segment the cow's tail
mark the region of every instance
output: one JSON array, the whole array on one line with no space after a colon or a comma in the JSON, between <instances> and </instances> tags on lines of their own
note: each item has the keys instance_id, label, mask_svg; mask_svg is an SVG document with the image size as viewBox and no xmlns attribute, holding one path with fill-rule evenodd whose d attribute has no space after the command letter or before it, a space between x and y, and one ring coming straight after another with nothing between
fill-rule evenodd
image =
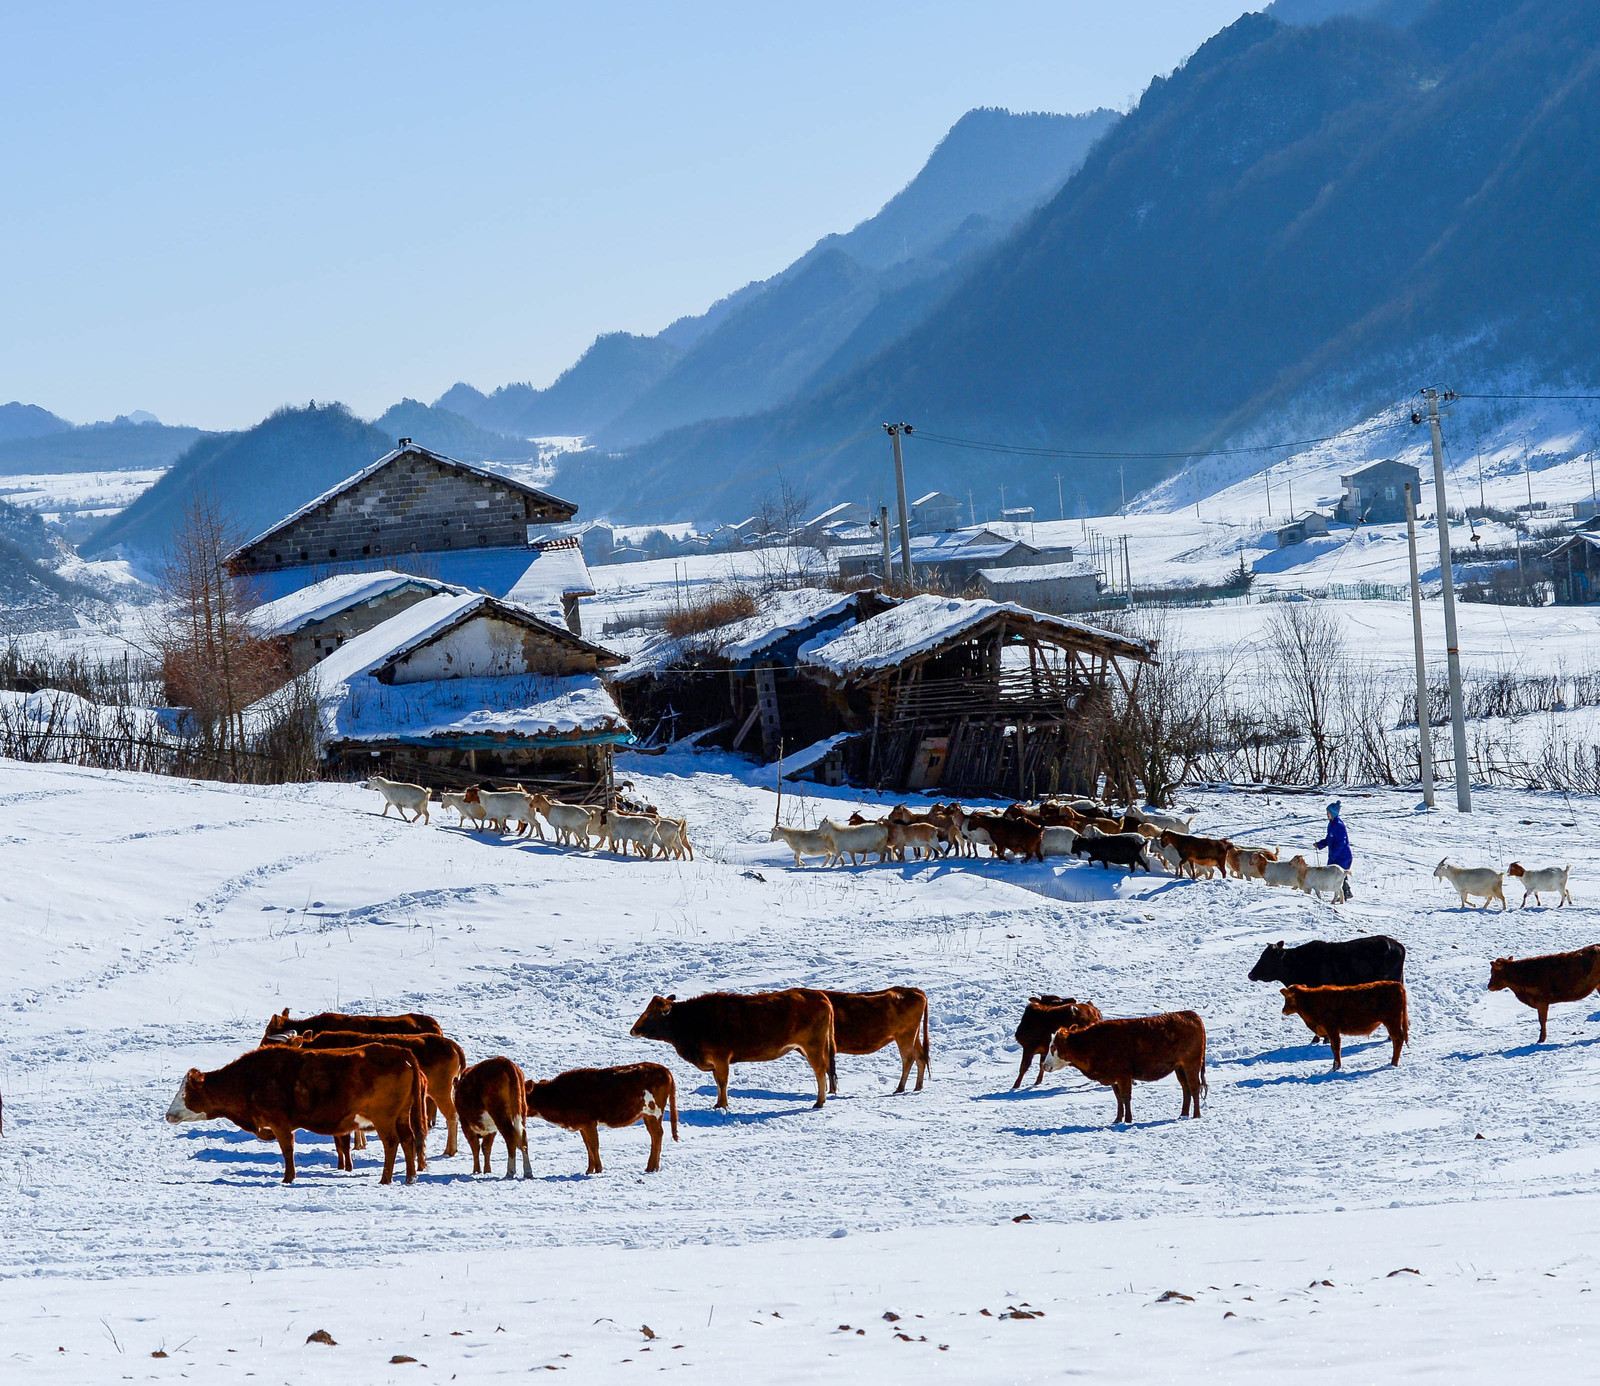
<instances>
[{"instance_id":1,"label":"cow's tail","mask_svg":"<svg viewBox=\"0 0 1600 1386\"><path fill-rule=\"evenodd\" d=\"M669 1112L672 1138L676 1143L679 1139L678 1124L678 1106L675 1076L668 1069L667 1076L666 1089L667 1103Z\"/></svg>"},{"instance_id":2,"label":"cow's tail","mask_svg":"<svg viewBox=\"0 0 1600 1386\"><path fill-rule=\"evenodd\" d=\"M922 1015L921 1032L922 1061L925 1073L931 1076L931 1051L928 1002L924 995Z\"/></svg>"},{"instance_id":3,"label":"cow's tail","mask_svg":"<svg viewBox=\"0 0 1600 1386\"><path fill-rule=\"evenodd\" d=\"M419 1167L425 1156L426 1138L428 1126L427 1111L429 1100L426 1080L421 1065L414 1056L409 1056L412 1070L411 1075L412 1098L409 1119L411 1135L416 1145Z\"/></svg>"},{"instance_id":4,"label":"cow's tail","mask_svg":"<svg viewBox=\"0 0 1600 1386\"><path fill-rule=\"evenodd\" d=\"M1407 993L1402 983L1401 991L1400 1028L1401 1032L1400 1037L1402 1045L1409 1045L1409 1005Z\"/></svg>"}]
</instances>

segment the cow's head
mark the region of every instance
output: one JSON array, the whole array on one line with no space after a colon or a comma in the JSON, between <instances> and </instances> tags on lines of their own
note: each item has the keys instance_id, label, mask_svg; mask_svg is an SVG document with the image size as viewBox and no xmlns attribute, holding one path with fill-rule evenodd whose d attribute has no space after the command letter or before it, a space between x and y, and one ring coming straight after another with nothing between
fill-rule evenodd
<instances>
[{"instance_id":1,"label":"cow's head","mask_svg":"<svg viewBox=\"0 0 1600 1386\"><path fill-rule=\"evenodd\" d=\"M176 1124L209 1119L202 1110L197 1110L203 1103L204 1076L198 1069L190 1068L168 1108L165 1118L168 1123Z\"/></svg>"},{"instance_id":2,"label":"cow's head","mask_svg":"<svg viewBox=\"0 0 1600 1386\"><path fill-rule=\"evenodd\" d=\"M289 1023L289 1012L286 1007L282 1012L271 1016L264 1031L261 1043L268 1043L274 1036L291 1031L291 1027Z\"/></svg>"},{"instance_id":3,"label":"cow's head","mask_svg":"<svg viewBox=\"0 0 1600 1386\"><path fill-rule=\"evenodd\" d=\"M1490 976L1487 989L1491 991L1496 991L1506 989L1510 982L1508 971L1513 959L1509 957L1502 957L1491 960L1490 969Z\"/></svg>"},{"instance_id":4,"label":"cow's head","mask_svg":"<svg viewBox=\"0 0 1600 1386\"><path fill-rule=\"evenodd\" d=\"M1076 1034L1079 1027L1065 1027L1057 1030L1044 1059L1044 1071L1053 1072L1069 1066L1077 1066L1077 1055Z\"/></svg>"},{"instance_id":5,"label":"cow's head","mask_svg":"<svg viewBox=\"0 0 1600 1386\"><path fill-rule=\"evenodd\" d=\"M1301 1015L1299 1004L1299 994L1301 989L1297 986L1289 986L1281 989L1281 993L1284 999L1282 1014L1286 1016Z\"/></svg>"},{"instance_id":6,"label":"cow's head","mask_svg":"<svg viewBox=\"0 0 1600 1386\"><path fill-rule=\"evenodd\" d=\"M672 1031L672 1008L676 998L673 994L668 996L655 995L630 1031L631 1036L655 1039L667 1039Z\"/></svg>"},{"instance_id":7,"label":"cow's head","mask_svg":"<svg viewBox=\"0 0 1600 1386\"><path fill-rule=\"evenodd\" d=\"M1248 980L1255 982L1269 982L1281 979L1281 964L1286 945L1282 941L1266 946L1257 962L1248 974Z\"/></svg>"}]
</instances>

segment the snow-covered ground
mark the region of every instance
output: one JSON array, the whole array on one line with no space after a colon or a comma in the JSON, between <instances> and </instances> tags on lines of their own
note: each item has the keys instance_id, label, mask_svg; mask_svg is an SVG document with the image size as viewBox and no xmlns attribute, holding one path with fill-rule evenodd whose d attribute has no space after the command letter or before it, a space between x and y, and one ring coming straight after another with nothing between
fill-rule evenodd
<instances>
[{"instance_id":1,"label":"snow-covered ground","mask_svg":"<svg viewBox=\"0 0 1600 1386\"><path fill-rule=\"evenodd\" d=\"M0 499L38 513L48 520L59 520L72 515L101 518L113 515L128 505L164 475L166 468L0 475Z\"/></svg>"},{"instance_id":2,"label":"snow-covered ground","mask_svg":"<svg viewBox=\"0 0 1600 1386\"><path fill-rule=\"evenodd\" d=\"M1130 879L1078 864L960 863L795 872L769 841L773 796L730 760L624 757L635 790L692 822L698 860L648 863L381 819L365 790L329 785L252 789L0 762L0 908L7 958L1 986L0 1357L19 1381L87 1381L188 1372L194 1379L386 1380L421 1370L476 1380L551 1366L603 1381L660 1365L775 1380L1033 1380L1073 1370L1132 1379L1262 1379L1295 1367L1337 1368L1363 1379L1584 1375L1600 1216L1599 1032L1592 1002L1558 1008L1542 1048L1532 1013L1484 987L1489 959L1595 942L1593 863L1600 804L1485 792L1473 818L1418 813L1410 794L1344 794L1358 859L1357 900L1341 909L1248 883ZM604 1132L605 1175L584 1179L577 1137L543 1126L533 1133L533 1181L475 1180L438 1154L416 1187L379 1188L371 1155L341 1175L328 1142L306 1140L297 1185L281 1187L276 1149L215 1123L172 1129L159 1119L185 1068L217 1066L254 1042L269 1011L427 1009L478 1058L504 1051L534 1073L645 1057L672 1064L681 1082L683 1138L646 1179L642 1131ZM627 1031L651 994L803 983L858 988L913 982L931 995L933 1072L925 1092L895 1097L889 1056L840 1059L840 1097L813 1113L800 1059L735 1069L732 1113L713 1114L707 1079ZM1010 1037L1026 996L1042 989L1092 998L1110 1015L1197 1008L1210 1029L1210 1102L1201 1122L1180 1122L1174 1081L1138 1088L1133 1130L1111 1130L1112 1096L1075 1078L1010 1093L1018 1058ZM1247 971L1265 941L1380 932L1406 942L1414 1041L1395 1071L1381 1042L1352 1043L1342 1075ZM1444 854L1464 862L1573 861L1575 907L1464 914L1429 874ZM1245 841L1305 847L1320 829L1320 799L1235 793L1200 796L1201 823ZM824 790L828 798L785 799L786 820L843 812L870 797ZM320 1328L340 1345L305 1345Z\"/></svg>"}]
</instances>

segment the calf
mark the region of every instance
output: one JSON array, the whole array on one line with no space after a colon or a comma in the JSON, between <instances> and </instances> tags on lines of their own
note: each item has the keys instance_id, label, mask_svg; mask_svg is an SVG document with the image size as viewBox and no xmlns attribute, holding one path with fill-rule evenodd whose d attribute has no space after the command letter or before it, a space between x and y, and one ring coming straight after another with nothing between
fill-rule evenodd
<instances>
[{"instance_id":1,"label":"calf","mask_svg":"<svg viewBox=\"0 0 1600 1386\"><path fill-rule=\"evenodd\" d=\"M458 1077L467 1067L464 1052L459 1044L445 1036L433 1034L381 1034L359 1031L324 1030L317 1033L273 1036L273 1042L287 1043L297 1048L319 1050L363 1047L376 1043L392 1044L412 1054L421 1066L428 1085L429 1126L434 1106L446 1118L447 1140L443 1156L450 1159L458 1153L458 1115L453 1095ZM358 1148L365 1145L358 1135Z\"/></svg>"},{"instance_id":2,"label":"calf","mask_svg":"<svg viewBox=\"0 0 1600 1386\"><path fill-rule=\"evenodd\" d=\"M364 782L365 788L379 792L385 801L381 816L386 817L390 807L395 807L403 821L429 821L429 809L430 791L422 786L404 782L393 781L377 775L371 775ZM408 808L415 815L409 820L404 819Z\"/></svg>"},{"instance_id":3,"label":"calf","mask_svg":"<svg viewBox=\"0 0 1600 1386\"><path fill-rule=\"evenodd\" d=\"M770 833L770 841L783 841L791 852L797 869L804 867L804 856L821 856L831 863L833 852L832 840L819 829L809 829L775 824Z\"/></svg>"},{"instance_id":4,"label":"calf","mask_svg":"<svg viewBox=\"0 0 1600 1386\"><path fill-rule=\"evenodd\" d=\"M792 1052L800 1052L811 1066L817 1085L816 1109L825 1106L828 1076L835 1049L834 1014L828 996L818 989L793 988L770 992L744 994L717 992L679 1001L673 996L655 996L629 1032L634 1036L666 1042L689 1064L714 1076L717 1088L716 1109L727 1110L729 1069L733 1063L770 1061Z\"/></svg>"},{"instance_id":5,"label":"calf","mask_svg":"<svg viewBox=\"0 0 1600 1386\"><path fill-rule=\"evenodd\" d=\"M1501 957L1492 961L1488 986L1489 991L1508 990L1523 1004L1537 1010L1540 1026L1539 1043L1546 1043L1548 1008L1553 1004L1579 1001L1600 988L1600 945L1591 945L1574 951L1521 958Z\"/></svg>"},{"instance_id":6,"label":"calf","mask_svg":"<svg viewBox=\"0 0 1600 1386\"><path fill-rule=\"evenodd\" d=\"M1402 981L1384 980L1348 985L1288 986L1281 989L1284 1000L1283 1015L1300 1015L1313 1034L1329 1042L1333 1057L1333 1070L1342 1069L1341 1036L1363 1036L1372 1034L1380 1025L1384 1027L1392 1044L1391 1066L1399 1066L1402 1046L1409 1041L1407 992Z\"/></svg>"},{"instance_id":7,"label":"calf","mask_svg":"<svg viewBox=\"0 0 1600 1386\"><path fill-rule=\"evenodd\" d=\"M390 1045L308 1052L281 1043L253 1050L213 1073L190 1069L165 1115L170 1123L226 1118L263 1140L277 1139L284 1158L284 1184L295 1182L294 1142L296 1128L344 1139L365 1124L375 1129L384 1147L383 1185L392 1182L397 1147L404 1152L407 1185L413 1182L420 1161L425 1130L426 1080L412 1054Z\"/></svg>"},{"instance_id":8,"label":"calf","mask_svg":"<svg viewBox=\"0 0 1600 1386\"><path fill-rule=\"evenodd\" d=\"M1034 1087L1041 1085L1045 1070L1045 1057L1057 1030L1076 1028L1095 1023L1103 1019L1101 1012L1091 1003L1049 994L1030 997L1013 1037L1023 1051L1018 1074L1011 1091L1020 1087L1030 1063L1036 1055L1040 1061Z\"/></svg>"},{"instance_id":9,"label":"calf","mask_svg":"<svg viewBox=\"0 0 1600 1386\"><path fill-rule=\"evenodd\" d=\"M1376 935L1341 941L1314 940L1288 948L1283 941L1266 946L1247 978L1252 981L1304 986L1353 985L1374 981L1403 981L1406 953L1405 946L1391 936Z\"/></svg>"},{"instance_id":10,"label":"calf","mask_svg":"<svg viewBox=\"0 0 1600 1386\"><path fill-rule=\"evenodd\" d=\"M442 1028L437 1020L423 1013L408 1013L393 1015L364 1015L336 1012L320 1013L300 1019L292 1019L286 1009L269 1018L261 1043L266 1043L276 1036L314 1034L326 1030L358 1031L366 1035L442 1033Z\"/></svg>"},{"instance_id":11,"label":"calf","mask_svg":"<svg viewBox=\"0 0 1600 1386\"><path fill-rule=\"evenodd\" d=\"M1558 906L1573 903L1567 885L1571 865L1532 869L1525 868L1514 861L1508 866L1506 874L1521 881L1524 891L1521 907L1525 909L1530 896L1536 904L1542 906L1541 892L1559 893Z\"/></svg>"},{"instance_id":12,"label":"calf","mask_svg":"<svg viewBox=\"0 0 1600 1386\"><path fill-rule=\"evenodd\" d=\"M528 1113L581 1134L588 1153L587 1175L603 1173L599 1150L598 1127L602 1124L618 1129L642 1120L650 1136L650 1153L645 1173L659 1172L663 1140L663 1112L669 1113L673 1140L679 1140L675 1080L669 1068L651 1062L612 1067L573 1069L547 1081L529 1081L524 1088Z\"/></svg>"},{"instance_id":13,"label":"calf","mask_svg":"<svg viewBox=\"0 0 1600 1386\"><path fill-rule=\"evenodd\" d=\"M873 1054L891 1043L898 1045L903 1070L895 1093L904 1093L913 1063L918 1067L915 1090L921 1092L930 1064L928 1005L925 993L916 987L897 987L871 992L825 991L834 1012L834 1051L855 1055ZM829 1059L829 1094L837 1093L836 1064Z\"/></svg>"},{"instance_id":14,"label":"calf","mask_svg":"<svg viewBox=\"0 0 1600 1386\"><path fill-rule=\"evenodd\" d=\"M458 1117L473 1157L473 1173L490 1174L492 1147L497 1131L505 1144L507 1162L504 1179L515 1178L517 1153L521 1153L524 1179L532 1178L526 1130L527 1104L523 1071L509 1058L498 1056L481 1061L467 1069L456 1079L453 1097Z\"/></svg>"},{"instance_id":15,"label":"calf","mask_svg":"<svg viewBox=\"0 0 1600 1386\"><path fill-rule=\"evenodd\" d=\"M1201 1017L1191 1010L1151 1016L1098 1021L1084 1027L1057 1031L1044 1064L1049 1072L1071 1065L1093 1081L1112 1088L1118 1102L1113 1124L1133 1122L1131 1095L1134 1081L1156 1081L1176 1072L1183 1094L1182 1117L1201 1116L1201 1095L1206 1089L1205 1065L1206 1033Z\"/></svg>"},{"instance_id":16,"label":"calf","mask_svg":"<svg viewBox=\"0 0 1600 1386\"><path fill-rule=\"evenodd\" d=\"M1114 865L1136 870L1151 870L1146 854L1146 839L1137 833L1116 833L1091 836L1086 833L1077 838L1071 849L1072 855L1100 862L1105 870Z\"/></svg>"}]
</instances>

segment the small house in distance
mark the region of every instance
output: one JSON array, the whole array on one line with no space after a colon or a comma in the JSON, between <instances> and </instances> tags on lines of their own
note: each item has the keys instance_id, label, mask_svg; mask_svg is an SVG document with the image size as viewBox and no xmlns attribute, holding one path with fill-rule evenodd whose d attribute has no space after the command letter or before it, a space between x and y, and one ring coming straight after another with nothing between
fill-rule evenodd
<instances>
[{"instance_id":1,"label":"small house in distance","mask_svg":"<svg viewBox=\"0 0 1600 1386\"><path fill-rule=\"evenodd\" d=\"M1132 697L1141 665L1154 661L1155 647L1144 641L1008 603L919 595L892 606L826 642L809 644L799 655L799 668L826 690L837 722L828 732L855 731L847 741L832 741L828 755L842 757L844 772L853 782L877 788L1017 796L1093 791L1108 760L1107 742L1114 710L1113 679Z\"/></svg>"},{"instance_id":2,"label":"small house in distance","mask_svg":"<svg viewBox=\"0 0 1600 1386\"><path fill-rule=\"evenodd\" d=\"M291 676L303 673L352 638L380 624L409 607L432 596L459 590L434 580L387 570L335 575L252 609L248 619L259 637L279 643L285 651Z\"/></svg>"},{"instance_id":3,"label":"small house in distance","mask_svg":"<svg viewBox=\"0 0 1600 1386\"><path fill-rule=\"evenodd\" d=\"M1092 610L1099 602L1099 581L1095 567L1083 561L1026 566L980 569L977 575L979 587L987 597L999 602L1013 602L1036 611L1055 614Z\"/></svg>"},{"instance_id":4,"label":"small house in distance","mask_svg":"<svg viewBox=\"0 0 1600 1386\"><path fill-rule=\"evenodd\" d=\"M305 676L314 681L318 751L331 768L364 774L374 771L427 784L459 784L493 776L553 784L568 792L610 783L612 748L632 740L631 730L599 676L622 658L523 608L482 594L443 592L420 601L341 645ZM280 702L276 694L255 705L246 717L263 721Z\"/></svg>"},{"instance_id":5,"label":"small house in distance","mask_svg":"<svg viewBox=\"0 0 1600 1386\"><path fill-rule=\"evenodd\" d=\"M1413 496L1420 496L1421 477L1417 467L1392 460L1383 460L1372 463L1340 478L1345 491L1335 509L1334 518L1347 524L1380 524L1404 522L1406 515L1404 486L1408 483L1413 487Z\"/></svg>"},{"instance_id":6,"label":"small house in distance","mask_svg":"<svg viewBox=\"0 0 1600 1386\"><path fill-rule=\"evenodd\" d=\"M1600 531L1586 525L1556 546L1549 555L1555 604L1589 604L1600 600Z\"/></svg>"},{"instance_id":7,"label":"small house in distance","mask_svg":"<svg viewBox=\"0 0 1600 1386\"><path fill-rule=\"evenodd\" d=\"M918 498L911 504L909 520L912 532L921 536L960 528L963 523L963 504L957 497L938 491L932 491Z\"/></svg>"},{"instance_id":8,"label":"small house in distance","mask_svg":"<svg viewBox=\"0 0 1600 1386\"><path fill-rule=\"evenodd\" d=\"M1286 548L1304 542L1311 537L1329 533L1330 517L1313 510L1280 526L1276 531L1276 543L1278 548Z\"/></svg>"}]
</instances>

